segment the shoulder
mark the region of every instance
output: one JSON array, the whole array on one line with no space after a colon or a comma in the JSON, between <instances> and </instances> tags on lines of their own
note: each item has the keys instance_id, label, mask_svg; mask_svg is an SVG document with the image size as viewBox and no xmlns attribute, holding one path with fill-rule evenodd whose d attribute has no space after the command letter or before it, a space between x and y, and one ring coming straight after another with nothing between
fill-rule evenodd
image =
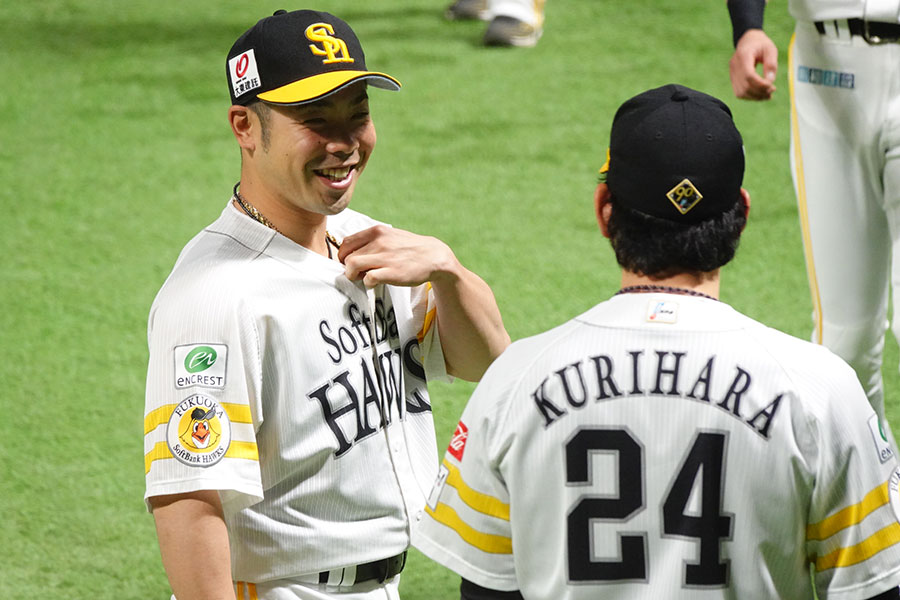
<instances>
[{"instance_id":1,"label":"shoulder","mask_svg":"<svg viewBox=\"0 0 900 600\"><path fill-rule=\"evenodd\" d=\"M171 271L155 297L151 310L151 315L166 315L168 319L194 318L205 314L206 318L232 311L235 304L242 296L239 292L253 272L253 263L261 254L260 250L230 234L228 229L220 226L220 219L199 233L185 245Z\"/></svg>"}]
</instances>

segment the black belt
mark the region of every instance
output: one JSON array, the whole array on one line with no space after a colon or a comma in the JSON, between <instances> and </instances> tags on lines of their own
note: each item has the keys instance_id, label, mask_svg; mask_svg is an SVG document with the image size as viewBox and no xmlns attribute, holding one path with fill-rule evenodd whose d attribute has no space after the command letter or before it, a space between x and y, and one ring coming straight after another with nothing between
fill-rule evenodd
<instances>
[{"instance_id":1,"label":"black belt","mask_svg":"<svg viewBox=\"0 0 900 600\"><path fill-rule=\"evenodd\" d=\"M376 580L380 583L391 579L397 575L404 569L407 553L405 550L404 552L395 556L359 565L356 566L356 574L352 581L343 581L341 585L351 585L367 581ZM332 571L324 571L319 573L319 584L327 584Z\"/></svg>"},{"instance_id":2,"label":"black belt","mask_svg":"<svg viewBox=\"0 0 900 600\"><path fill-rule=\"evenodd\" d=\"M890 23L884 22L866 21L862 19L853 18L846 20L847 27L851 35L855 35L863 38L870 44L875 45L900 42L900 23ZM817 21L814 23L817 30L820 34L824 35L829 27L836 27L844 20L826 21L827 22Z\"/></svg>"}]
</instances>

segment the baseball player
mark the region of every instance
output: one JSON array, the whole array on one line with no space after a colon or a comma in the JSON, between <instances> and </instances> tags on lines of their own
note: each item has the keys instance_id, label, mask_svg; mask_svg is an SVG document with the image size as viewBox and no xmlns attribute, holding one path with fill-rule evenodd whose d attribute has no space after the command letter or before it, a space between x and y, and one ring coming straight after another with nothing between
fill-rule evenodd
<instances>
[{"instance_id":1,"label":"baseball player","mask_svg":"<svg viewBox=\"0 0 900 600\"><path fill-rule=\"evenodd\" d=\"M791 164L800 217L814 312L813 340L830 348L853 367L886 431L881 365L888 310L889 284L892 280L895 299L900 291L900 127L900 0L790 0L789 8L797 23L789 51L789 80L791 96ZM763 31L764 0L728 0L736 49L729 64L733 89L739 98L766 100L775 92L777 48ZM894 331L900 334L900 320L894 316ZM756 73L756 65L762 64L762 74Z\"/></svg>"},{"instance_id":2,"label":"baseball player","mask_svg":"<svg viewBox=\"0 0 900 600\"><path fill-rule=\"evenodd\" d=\"M598 599L812 598L829 599L899 598L900 571L900 466L851 368L825 348L767 328L718 301L719 268L732 259L749 210L749 195L741 188L744 166L743 144L727 107L715 98L681 86L669 85L639 94L622 105L614 118L604 182L595 191L596 212L602 232L610 239L622 271L622 290L583 314L543 334L515 342L491 365L463 412L413 542L425 554L463 575L461 598Z\"/></svg>"},{"instance_id":3,"label":"baseball player","mask_svg":"<svg viewBox=\"0 0 900 600\"><path fill-rule=\"evenodd\" d=\"M457 0L445 10L445 16L451 20L470 20L477 19L490 22L483 36L483 43L488 46L504 46L535 47L543 32L544 12L545 0Z\"/></svg>"},{"instance_id":4,"label":"baseball player","mask_svg":"<svg viewBox=\"0 0 900 600\"><path fill-rule=\"evenodd\" d=\"M303 10L265 17L237 39L226 59L231 105L228 118L242 154L241 178L220 217L188 243L152 305L148 326L149 358L145 419L146 499L156 522L163 563L176 598L395 600L410 536L410 520L421 511L438 466L427 381L450 374L475 381L509 341L489 287L461 264L440 240L390 228L346 207L376 143L366 94L371 87L397 90L401 85L389 75L368 70L359 40L345 22L328 13Z\"/></svg>"}]
</instances>

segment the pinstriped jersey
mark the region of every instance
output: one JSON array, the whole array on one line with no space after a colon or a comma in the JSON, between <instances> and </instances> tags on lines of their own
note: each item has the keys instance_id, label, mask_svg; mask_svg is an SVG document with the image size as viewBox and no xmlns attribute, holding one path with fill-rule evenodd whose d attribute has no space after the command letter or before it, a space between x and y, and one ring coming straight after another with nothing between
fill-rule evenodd
<instances>
[{"instance_id":1,"label":"pinstriped jersey","mask_svg":"<svg viewBox=\"0 0 900 600\"><path fill-rule=\"evenodd\" d=\"M231 544L234 579L261 582L378 560L402 552L409 543L409 514L421 510L438 465L426 379L446 376L428 285L412 288L380 286L368 291L362 283L347 280L343 265L298 245L237 211L229 202L219 219L188 243L152 305L148 329L150 355L146 394L145 429L146 497L208 489L220 490ZM376 223L351 209L328 218L328 231L339 239Z\"/></svg>"},{"instance_id":2,"label":"pinstriped jersey","mask_svg":"<svg viewBox=\"0 0 900 600\"><path fill-rule=\"evenodd\" d=\"M789 9L791 14L795 19L803 21L819 21L839 19L858 18L879 22L900 23L900 1L896 0L789 0Z\"/></svg>"},{"instance_id":3,"label":"pinstriped jersey","mask_svg":"<svg viewBox=\"0 0 900 600\"><path fill-rule=\"evenodd\" d=\"M900 473L895 455L852 370L828 350L769 329L715 300L668 294L629 294L614 297L554 330L512 344L490 367L464 410L427 503L425 519L414 532L413 543L427 555L481 586L501 590L520 589L525 598L564 600L604 599L812 598L809 570L813 563L818 598L865 599L900 584Z\"/></svg>"}]
</instances>

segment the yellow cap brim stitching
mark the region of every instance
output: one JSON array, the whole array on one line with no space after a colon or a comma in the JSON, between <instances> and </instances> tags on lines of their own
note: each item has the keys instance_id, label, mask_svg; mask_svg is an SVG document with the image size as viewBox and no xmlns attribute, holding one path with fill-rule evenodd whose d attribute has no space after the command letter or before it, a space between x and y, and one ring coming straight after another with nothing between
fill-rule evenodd
<instances>
[{"instance_id":1,"label":"yellow cap brim stitching","mask_svg":"<svg viewBox=\"0 0 900 600\"><path fill-rule=\"evenodd\" d=\"M267 102L282 104L294 104L313 101L325 96L349 84L359 80L368 80L371 85L384 89L395 91L400 89L401 85L396 79L384 73L365 71L340 70L324 73L303 79L269 91L258 94L258 98Z\"/></svg>"},{"instance_id":2,"label":"yellow cap brim stitching","mask_svg":"<svg viewBox=\"0 0 900 600\"><path fill-rule=\"evenodd\" d=\"M604 183L606 182L607 174L609 169L610 157L610 151L607 147L606 154L606 159L604 163L599 170L599 182Z\"/></svg>"}]
</instances>

